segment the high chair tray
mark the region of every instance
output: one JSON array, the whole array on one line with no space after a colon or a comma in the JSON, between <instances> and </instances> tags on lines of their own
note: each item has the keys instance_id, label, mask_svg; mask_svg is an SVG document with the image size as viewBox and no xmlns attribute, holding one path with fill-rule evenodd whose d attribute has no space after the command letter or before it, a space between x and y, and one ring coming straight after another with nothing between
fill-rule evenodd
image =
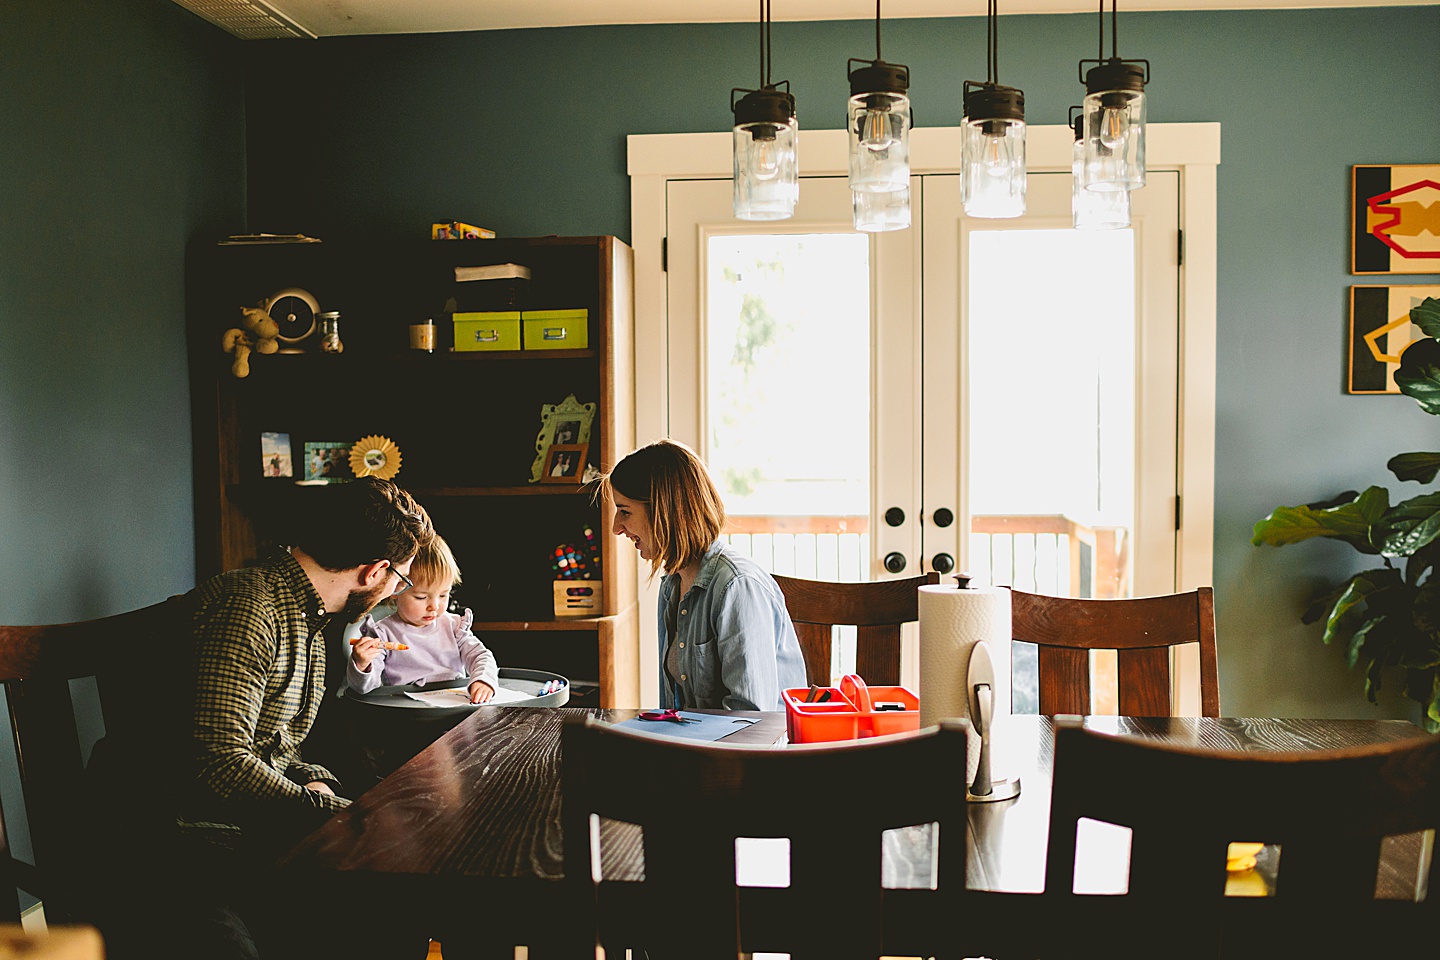
<instances>
[{"instance_id":1,"label":"high chair tray","mask_svg":"<svg viewBox=\"0 0 1440 960\"><path fill-rule=\"evenodd\" d=\"M467 713L481 707L497 706L556 707L565 705L569 701L570 687L568 679L553 672L501 666L499 670L499 688L490 702L479 704L455 702L449 692L468 688L469 680L464 678L426 683L381 686L366 694L357 694L344 687L337 696L352 702L383 707L424 711L424 715L437 718ZM559 689L546 693L540 692L548 684L559 684ZM416 699L428 695L435 695L433 699Z\"/></svg>"}]
</instances>

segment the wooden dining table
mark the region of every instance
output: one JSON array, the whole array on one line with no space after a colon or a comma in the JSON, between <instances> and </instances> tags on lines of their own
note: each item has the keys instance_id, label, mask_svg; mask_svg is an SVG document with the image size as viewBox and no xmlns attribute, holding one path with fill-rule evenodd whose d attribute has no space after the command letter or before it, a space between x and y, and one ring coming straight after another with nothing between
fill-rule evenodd
<instances>
[{"instance_id":1,"label":"wooden dining table","mask_svg":"<svg viewBox=\"0 0 1440 960\"><path fill-rule=\"evenodd\" d=\"M563 880L561 808L561 730L565 716L582 708L479 708L299 843L278 864L283 874L312 881L310 889L330 891L341 903L372 896L391 914L438 926L468 906L484 905L485 922L498 942L534 943L554 920ZM995 778L1020 778L1020 794L1012 800L968 805L967 887L990 891L1033 894L1043 890L1054 740L1052 722L1048 717L1017 715L997 719L992 745ZM1421 729L1405 721L1344 719L1144 718L1098 716L1085 718L1087 726L1111 733L1167 743L1250 751L1306 751L1387 742L1426 735ZM607 879L640 876L644 867L639 843L625 842L626 824L602 825L602 870ZM1103 852L1122 841L1102 837L1084 870L1077 870L1077 888L1102 893L1123 891L1125 860ZM899 842L886 851L883 880L887 886L928 886L929 853ZM759 721L720 741L721 745L779 749L786 745L783 713L741 714ZM1387 854L1379 886L1413 883L1419 843ZM634 718L637 710L589 709L590 714L610 722Z\"/></svg>"}]
</instances>

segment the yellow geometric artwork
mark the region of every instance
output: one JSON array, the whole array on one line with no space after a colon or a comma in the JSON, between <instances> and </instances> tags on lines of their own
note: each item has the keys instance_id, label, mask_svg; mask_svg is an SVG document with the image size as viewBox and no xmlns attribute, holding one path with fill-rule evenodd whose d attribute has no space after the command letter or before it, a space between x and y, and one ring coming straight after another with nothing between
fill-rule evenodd
<instances>
[{"instance_id":1,"label":"yellow geometric artwork","mask_svg":"<svg viewBox=\"0 0 1440 960\"><path fill-rule=\"evenodd\" d=\"M1400 392L1394 381L1394 373L1399 367L1405 350L1414 342L1425 337L1424 333L1410 321L1409 312L1428 297L1440 297L1440 285L1358 285L1351 287L1349 353L1347 392L1354 394L1396 394Z\"/></svg>"}]
</instances>

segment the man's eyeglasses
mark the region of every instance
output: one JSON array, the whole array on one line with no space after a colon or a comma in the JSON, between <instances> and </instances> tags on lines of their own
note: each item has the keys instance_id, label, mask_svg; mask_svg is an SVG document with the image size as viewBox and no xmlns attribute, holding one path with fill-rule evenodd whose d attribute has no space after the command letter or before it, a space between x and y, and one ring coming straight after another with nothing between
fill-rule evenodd
<instances>
[{"instance_id":1,"label":"man's eyeglasses","mask_svg":"<svg viewBox=\"0 0 1440 960\"><path fill-rule=\"evenodd\" d=\"M401 586L396 589L392 595L397 595L406 591L414 586L413 580L395 567L393 561L391 561L390 569L394 572L401 582Z\"/></svg>"}]
</instances>

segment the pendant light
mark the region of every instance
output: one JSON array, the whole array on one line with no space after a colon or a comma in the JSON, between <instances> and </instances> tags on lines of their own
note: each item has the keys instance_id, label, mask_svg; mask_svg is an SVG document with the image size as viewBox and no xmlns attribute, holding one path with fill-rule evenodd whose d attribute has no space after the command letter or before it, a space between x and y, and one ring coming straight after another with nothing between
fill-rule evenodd
<instances>
[{"instance_id":1,"label":"pendant light","mask_svg":"<svg viewBox=\"0 0 1440 960\"><path fill-rule=\"evenodd\" d=\"M1082 60L1078 65L1086 90L1083 111L1085 154L1085 188L1092 190L1110 191L1137 189L1145 185L1145 140L1146 106L1145 86L1149 79L1149 60L1122 60L1117 53L1117 0L1111 0L1111 55L1108 59ZM1104 0L1099 0L1099 57L1104 58ZM1095 65L1085 71L1086 63Z\"/></svg>"},{"instance_id":2,"label":"pendant light","mask_svg":"<svg viewBox=\"0 0 1440 960\"><path fill-rule=\"evenodd\" d=\"M1126 190L1089 190L1083 185L1084 155L1083 116L1081 107L1071 107L1070 123L1075 135L1072 157L1072 205L1073 227L1082 230L1100 230L1128 228L1131 224L1130 192Z\"/></svg>"},{"instance_id":3,"label":"pendant light","mask_svg":"<svg viewBox=\"0 0 1440 960\"><path fill-rule=\"evenodd\" d=\"M1019 89L997 83L998 67L998 0L989 0L987 12L987 82L965 81L963 87L964 118L962 129L961 181L962 201L967 215L979 218L1014 218L1024 214L1026 185L1025 150L1024 95Z\"/></svg>"},{"instance_id":4,"label":"pendant light","mask_svg":"<svg viewBox=\"0 0 1440 960\"><path fill-rule=\"evenodd\" d=\"M760 48L761 84L757 90L731 89L731 108L734 115L733 142L734 214L742 220L780 220L792 217L798 197L797 125L794 98L788 89L788 81L770 82L770 0L760 0ZM737 103L737 93L745 94Z\"/></svg>"},{"instance_id":5,"label":"pendant light","mask_svg":"<svg viewBox=\"0 0 1440 960\"><path fill-rule=\"evenodd\" d=\"M849 185L855 193L903 193L905 197L905 227L909 222L908 200L910 169L908 141L913 119L908 95L909 69L903 65L886 63L881 57L881 5L877 0L875 28L876 56L873 61L851 58L847 64L851 95L847 107L847 130L849 154ZM882 221L869 221L862 227L861 209L898 213L896 197L874 203L855 198L855 228L863 230L896 229L900 227L876 225ZM882 218L885 223L895 222L893 217Z\"/></svg>"}]
</instances>

